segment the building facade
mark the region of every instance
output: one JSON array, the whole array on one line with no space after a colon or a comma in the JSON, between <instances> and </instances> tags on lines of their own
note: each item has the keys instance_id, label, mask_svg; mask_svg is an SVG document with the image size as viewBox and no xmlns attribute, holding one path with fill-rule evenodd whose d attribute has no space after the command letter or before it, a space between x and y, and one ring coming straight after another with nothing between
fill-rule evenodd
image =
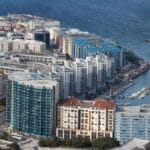
<instances>
[{"instance_id":1,"label":"building facade","mask_svg":"<svg viewBox=\"0 0 150 150\"><path fill-rule=\"evenodd\" d=\"M120 141L121 144L125 143L133 139L134 138L138 138L144 140L149 140L150 138L150 105L143 105L139 106L134 106L118 107L118 108L115 115L115 138Z\"/></svg>"},{"instance_id":2,"label":"building facade","mask_svg":"<svg viewBox=\"0 0 150 150\"><path fill-rule=\"evenodd\" d=\"M90 41L85 38L76 38L72 40L72 51L71 56L74 58L81 58L86 59L87 53L86 49L90 47L92 47L92 45Z\"/></svg>"},{"instance_id":3,"label":"building facade","mask_svg":"<svg viewBox=\"0 0 150 150\"><path fill-rule=\"evenodd\" d=\"M40 41L46 43L46 48L49 48L50 44L50 33L45 30L41 30L43 29L39 30L38 30L34 32L34 40Z\"/></svg>"},{"instance_id":4,"label":"building facade","mask_svg":"<svg viewBox=\"0 0 150 150\"><path fill-rule=\"evenodd\" d=\"M91 140L95 139L99 137L113 137L114 125L115 102L110 100L105 100L85 101L81 101L78 99L65 99L58 104L57 109L57 121L56 136L60 138L73 138L78 136L79 135L90 138Z\"/></svg>"},{"instance_id":5,"label":"building facade","mask_svg":"<svg viewBox=\"0 0 150 150\"><path fill-rule=\"evenodd\" d=\"M0 73L0 98L4 98L6 93L5 89L6 87L6 82L7 76L5 75L1 72Z\"/></svg>"},{"instance_id":6,"label":"building facade","mask_svg":"<svg viewBox=\"0 0 150 150\"><path fill-rule=\"evenodd\" d=\"M55 134L55 130L56 124L55 125L56 111L56 105L59 99L58 92L59 94L59 88L57 82L52 81L43 79L42 81L42 76L38 75L39 74L21 73L15 72L9 78L6 85L6 120L9 127L12 131L21 133L26 134L32 136L45 137L49 137Z\"/></svg>"}]
</instances>

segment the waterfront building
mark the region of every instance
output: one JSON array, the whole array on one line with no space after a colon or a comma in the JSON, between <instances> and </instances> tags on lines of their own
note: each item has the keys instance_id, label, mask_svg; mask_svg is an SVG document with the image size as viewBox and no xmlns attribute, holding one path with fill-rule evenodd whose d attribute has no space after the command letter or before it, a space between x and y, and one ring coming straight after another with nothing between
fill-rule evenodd
<instances>
[{"instance_id":1,"label":"waterfront building","mask_svg":"<svg viewBox=\"0 0 150 150\"><path fill-rule=\"evenodd\" d=\"M50 33L48 31L44 30L40 29L42 30L38 30L34 32L34 40L40 41L46 43L46 48L49 48L50 44Z\"/></svg>"},{"instance_id":2,"label":"waterfront building","mask_svg":"<svg viewBox=\"0 0 150 150\"><path fill-rule=\"evenodd\" d=\"M114 60L114 61L116 69L121 69L124 65L124 52L123 48L122 48L119 46L109 43L105 42L101 42L100 45L100 50L101 48L103 52L107 55L115 59Z\"/></svg>"},{"instance_id":3,"label":"waterfront building","mask_svg":"<svg viewBox=\"0 0 150 150\"><path fill-rule=\"evenodd\" d=\"M121 144L125 143L133 139L134 138L138 138L144 140L149 140L150 138L150 105L142 105L140 106L121 106L117 108L115 115L115 138L120 141Z\"/></svg>"},{"instance_id":4,"label":"waterfront building","mask_svg":"<svg viewBox=\"0 0 150 150\"><path fill-rule=\"evenodd\" d=\"M98 36L94 34L90 34L87 38L92 44L94 48L95 47L98 48L100 44L101 40L101 37Z\"/></svg>"},{"instance_id":5,"label":"waterfront building","mask_svg":"<svg viewBox=\"0 0 150 150\"><path fill-rule=\"evenodd\" d=\"M98 48L92 47L90 47L86 49L88 55L89 54L96 55L100 53L103 53L113 58L114 60L115 69L121 69L124 65L124 49L120 47L117 45L107 42L100 42L99 46Z\"/></svg>"},{"instance_id":6,"label":"waterfront building","mask_svg":"<svg viewBox=\"0 0 150 150\"><path fill-rule=\"evenodd\" d=\"M55 121L56 115L56 105L59 100L59 90L58 83L54 81L49 80L41 74L31 73L14 72L11 77L10 75L9 77L6 86L6 120L9 127L13 132L17 132L33 136L42 137L49 137L55 134L56 120Z\"/></svg>"},{"instance_id":7,"label":"waterfront building","mask_svg":"<svg viewBox=\"0 0 150 150\"><path fill-rule=\"evenodd\" d=\"M123 48L119 47L118 45L106 42L100 42L100 39L92 39L92 37L88 37L90 38L74 38L72 41L72 51L71 56L74 58L81 58L85 59L90 55L91 55L95 56L100 54L103 53L108 56L114 59L114 65L115 69L121 69L124 65L124 52Z\"/></svg>"},{"instance_id":8,"label":"waterfront building","mask_svg":"<svg viewBox=\"0 0 150 150\"><path fill-rule=\"evenodd\" d=\"M86 50L87 48L92 46L91 42L87 39L85 38L76 38L72 40L72 51L71 56L74 58L81 58L86 59L87 54Z\"/></svg>"},{"instance_id":9,"label":"waterfront building","mask_svg":"<svg viewBox=\"0 0 150 150\"><path fill-rule=\"evenodd\" d=\"M80 135L84 137L88 137L92 140L96 138L103 137L113 137L114 123L114 122L115 102L111 100L101 100L87 101L76 99L65 99L58 104L57 109L57 121L56 136L60 138L74 138Z\"/></svg>"},{"instance_id":10,"label":"waterfront building","mask_svg":"<svg viewBox=\"0 0 150 150\"><path fill-rule=\"evenodd\" d=\"M51 79L58 82L60 87L60 97L61 99L70 97L71 96L80 97L91 94L95 94L96 92L97 91L106 86L106 82L110 81L110 76L113 81L113 76L114 72L112 67L113 65L113 59L103 54L99 55L95 56L97 57L90 56L85 59L75 59L75 61L65 61L62 63L54 63L49 66L49 68L45 69L44 73L48 73Z\"/></svg>"}]
</instances>

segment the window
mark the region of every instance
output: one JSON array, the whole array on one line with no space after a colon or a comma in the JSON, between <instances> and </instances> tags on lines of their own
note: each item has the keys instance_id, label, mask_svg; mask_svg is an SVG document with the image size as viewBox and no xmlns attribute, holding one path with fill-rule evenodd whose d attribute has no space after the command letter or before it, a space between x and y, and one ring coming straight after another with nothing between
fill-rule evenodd
<instances>
[{"instance_id":1,"label":"window","mask_svg":"<svg viewBox=\"0 0 150 150\"><path fill-rule=\"evenodd\" d=\"M92 140L95 139L96 139L96 132L92 132Z\"/></svg>"},{"instance_id":2,"label":"window","mask_svg":"<svg viewBox=\"0 0 150 150\"><path fill-rule=\"evenodd\" d=\"M98 137L100 138L104 136L103 133L98 133Z\"/></svg>"},{"instance_id":3,"label":"window","mask_svg":"<svg viewBox=\"0 0 150 150\"><path fill-rule=\"evenodd\" d=\"M66 130L64 132L64 137L66 138L70 138L70 132Z\"/></svg>"},{"instance_id":4,"label":"window","mask_svg":"<svg viewBox=\"0 0 150 150\"><path fill-rule=\"evenodd\" d=\"M110 133L106 133L105 136L106 137L110 137Z\"/></svg>"},{"instance_id":5,"label":"window","mask_svg":"<svg viewBox=\"0 0 150 150\"><path fill-rule=\"evenodd\" d=\"M76 136L76 131L72 131L71 134L71 138L75 138Z\"/></svg>"},{"instance_id":6,"label":"window","mask_svg":"<svg viewBox=\"0 0 150 150\"><path fill-rule=\"evenodd\" d=\"M63 131L62 130L58 130L58 136L59 138L63 138Z\"/></svg>"}]
</instances>

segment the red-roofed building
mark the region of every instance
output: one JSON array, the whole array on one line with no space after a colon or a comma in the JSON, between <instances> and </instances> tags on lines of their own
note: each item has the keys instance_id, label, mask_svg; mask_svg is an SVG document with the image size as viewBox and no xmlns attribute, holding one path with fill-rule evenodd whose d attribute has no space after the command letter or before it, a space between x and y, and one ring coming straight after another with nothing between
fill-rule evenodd
<instances>
[{"instance_id":1,"label":"red-roofed building","mask_svg":"<svg viewBox=\"0 0 150 150\"><path fill-rule=\"evenodd\" d=\"M104 137L108 136L111 137L113 136L114 124L115 103L113 100L102 100L98 99L94 101L82 101L78 99L65 99L58 104L57 109L57 121L56 136L60 138L73 138L79 135L85 136L90 138L92 140L99 137Z\"/></svg>"}]
</instances>

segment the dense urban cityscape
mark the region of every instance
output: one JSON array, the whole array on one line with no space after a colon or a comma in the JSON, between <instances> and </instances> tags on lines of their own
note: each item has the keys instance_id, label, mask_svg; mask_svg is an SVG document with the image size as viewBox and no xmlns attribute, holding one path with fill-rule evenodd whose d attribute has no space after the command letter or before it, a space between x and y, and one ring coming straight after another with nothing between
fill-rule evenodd
<instances>
[{"instance_id":1,"label":"dense urban cityscape","mask_svg":"<svg viewBox=\"0 0 150 150\"><path fill-rule=\"evenodd\" d=\"M117 98L134 99L141 99L147 95L150 95L150 87L146 87L135 93L130 94L123 94L122 92L134 84L133 80L144 73L149 70L150 66L148 62L138 56L132 51L125 48L116 42L91 33L74 28L64 28L58 20L46 19L41 17L23 14L7 14L9 15L0 17L0 140L0 149L9 149L9 145L16 146L16 149L42 149L42 147L65 147L105 149L113 148L117 150L122 148L126 149L128 145L136 146L142 149L145 145L149 146L150 138L150 104L145 104L136 106L132 106L127 103L121 104L116 101ZM105 145L103 148L97 144L104 140ZM80 143L79 141L83 142L81 145L73 143Z\"/></svg>"}]
</instances>

